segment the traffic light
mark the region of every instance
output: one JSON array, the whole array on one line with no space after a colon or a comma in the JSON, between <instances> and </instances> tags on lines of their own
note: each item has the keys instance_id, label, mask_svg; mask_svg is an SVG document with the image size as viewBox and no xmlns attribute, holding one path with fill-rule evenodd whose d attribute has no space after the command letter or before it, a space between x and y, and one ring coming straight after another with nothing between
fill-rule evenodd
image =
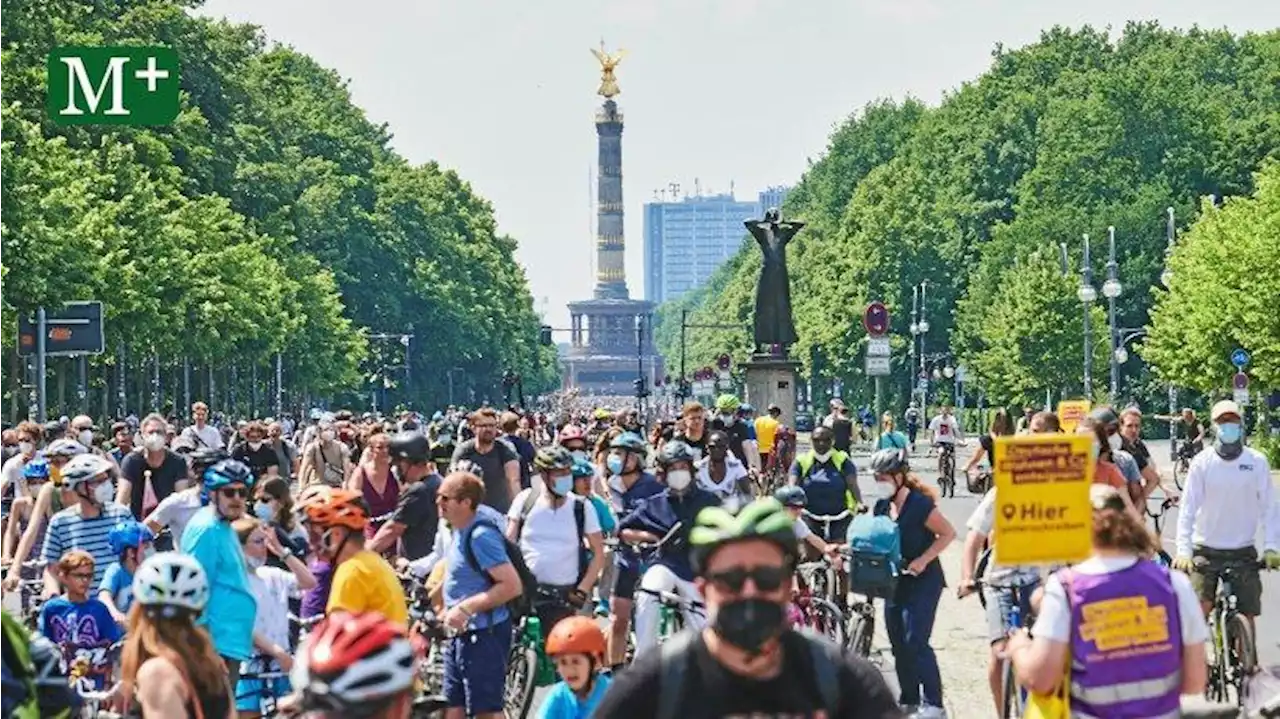
<instances>
[{"instance_id":1,"label":"traffic light","mask_svg":"<svg viewBox=\"0 0 1280 719\"><path fill-rule=\"evenodd\" d=\"M633 385L635 389L635 396L638 398L644 398L649 396L646 379L644 377L633 380Z\"/></svg>"},{"instance_id":2,"label":"traffic light","mask_svg":"<svg viewBox=\"0 0 1280 719\"><path fill-rule=\"evenodd\" d=\"M552 327L548 325L542 325L540 328L540 332L539 341L542 346L552 346L553 342L552 335Z\"/></svg>"}]
</instances>

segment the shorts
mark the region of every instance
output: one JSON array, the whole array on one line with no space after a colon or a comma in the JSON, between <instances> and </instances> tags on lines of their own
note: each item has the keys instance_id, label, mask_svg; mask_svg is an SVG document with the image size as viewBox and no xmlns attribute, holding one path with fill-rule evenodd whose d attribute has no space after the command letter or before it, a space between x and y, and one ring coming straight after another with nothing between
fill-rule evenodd
<instances>
[{"instance_id":1,"label":"shorts","mask_svg":"<svg viewBox=\"0 0 1280 719\"><path fill-rule=\"evenodd\" d=\"M639 583L640 575L639 569L634 566L623 567L615 566L612 589L612 598L634 600L635 590Z\"/></svg>"},{"instance_id":2,"label":"shorts","mask_svg":"<svg viewBox=\"0 0 1280 719\"><path fill-rule=\"evenodd\" d=\"M448 641L444 658L444 682L443 691L448 707L463 707L467 716L474 716L478 714L503 712L506 674L512 639L512 622L507 620L497 625L468 632Z\"/></svg>"},{"instance_id":3,"label":"shorts","mask_svg":"<svg viewBox=\"0 0 1280 719\"><path fill-rule=\"evenodd\" d=\"M260 658L246 662L241 671L241 677L235 686L236 710L242 712L263 713L263 703L267 700L279 701L291 692L291 686L287 676L276 677L267 679L258 679L244 675L262 672L276 672L280 669L275 661L265 661Z\"/></svg>"},{"instance_id":4,"label":"shorts","mask_svg":"<svg viewBox=\"0 0 1280 719\"><path fill-rule=\"evenodd\" d=\"M1029 626L1029 619L1031 612L1031 597L1039 583L1036 582L1015 588L1007 587L992 587L984 586L982 590L986 605L985 615L986 615L989 643L994 644L1007 638L1010 632L1018 627L1014 625L1012 613L1016 593L1018 595L1021 617L1020 626Z\"/></svg>"},{"instance_id":5,"label":"shorts","mask_svg":"<svg viewBox=\"0 0 1280 719\"><path fill-rule=\"evenodd\" d=\"M843 544L847 542L847 532L852 520L852 516L830 523L829 534L825 529L828 523L816 520L808 516L802 517L813 533L817 535L825 541ZM833 515L845 510L842 508L836 512L814 512L818 514Z\"/></svg>"},{"instance_id":6,"label":"shorts","mask_svg":"<svg viewBox=\"0 0 1280 719\"><path fill-rule=\"evenodd\" d=\"M1257 560L1257 552L1254 547L1226 550L1198 546L1193 549L1193 569L1189 577L1201 601L1208 603L1214 602L1220 576L1225 569L1230 568L1232 572L1232 587L1237 599L1237 609L1241 614L1257 616L1261 614L1261 601L1262 587Z\"/></svg>"}]
</instances>

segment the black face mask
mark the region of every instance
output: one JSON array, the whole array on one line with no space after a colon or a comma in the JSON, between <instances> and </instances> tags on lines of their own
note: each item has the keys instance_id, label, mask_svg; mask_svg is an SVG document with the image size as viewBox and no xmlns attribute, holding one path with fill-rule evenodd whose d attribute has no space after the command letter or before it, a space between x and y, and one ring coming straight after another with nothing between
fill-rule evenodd
<instances>
[{"instance_id":1,"label":"black face mask","mask_svg":"<svg viewBox=\"0 0 1280 719\"><path fill-rule=\"evenodd\" d=\"M737 600L723 604L718 609L711 628L729 643L752 654L758 653L761 647L769 640L777 636L782 632L785 622L784 608L776 602L759 598Z\"/></svg>"}]
</instances>

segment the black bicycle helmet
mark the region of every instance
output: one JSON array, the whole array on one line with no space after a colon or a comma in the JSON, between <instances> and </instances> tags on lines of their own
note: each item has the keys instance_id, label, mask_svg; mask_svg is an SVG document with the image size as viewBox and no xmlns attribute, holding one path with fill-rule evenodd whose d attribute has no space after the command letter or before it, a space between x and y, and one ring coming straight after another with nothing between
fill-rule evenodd
<instances>
[{"instance_id":1,"label":"black bicycle helmet","mask_svg":"<svg viewBox=\"0 0 1280 719\"><path fill-rule=\"evenodd\" d=\"M807 506L807 495L805 491L801 486L789 485L780 488L775 491L773 496L778 502L787 507L800 507L802 508Z\"/></svg>"},{"instance_id":2,"label":"black bicycle helmet","mask_svg":"<svg viewBox=\"0 0 1280 719\"><path fill-rule=\"evenodd\" d=\"M868 461L873 474L892 474L907 471L909 467L906 449L882 449L873 453Z\"/></svg>"},{"instance_id":3,"label":"black bicycle helmet","mask_svg":"<svg viewBox=\"0 0 1280 719\"><path fill-rule=\"evenodd\" d=\"M1119 424L1119 418L1114 409L1108 406L1099 406L1091 411L1087 417L1094 423L1110 428Z\"/></svg>"},{"instance_id":4,"label":"black bicycle helmet","mask_svg":"<svg viewBox=\"0 0 1280 719\"><path fill-rule=\"evenodd\" d=\"M684 442L679 440L672 440L664 444L657 456L657 464L664 469L678 462L687 462L691 464L696 461L696 457L691 446Z\"/></svg>"},{"instance_id":5,"label":"black bicycle helmet","mask_svg":"<svg viewBox=\"0 0 1280 719\"><path fill-rule=\"evenodd\" d=\"M735 513L731 507L716 506L703 509L697 516L689 537L692 563L696 572L702 572L709 557L718 549L730 543L754 539L762 539L774 543L782 550L787 561L793 564L798 554L798 548L793 519L785 512L782 504L776 499L769 497L750 502Z\"/></svg>"},{"instance_id":6,"label":"black bicycle helmet","mask_svg":"<svg viewBox=\"0 0 1280 719\"><path fill-rule=\"evenodd\" d=\"M229 459L229 454L223 449L202 447L194 449L187 453L186 457L192 476L203 478L205 470L223 460Z\"/></svg>"},{"instance_id":7,"label":"black bicycle helmet","mask_svg":"<svg viewBox=\"0 0 1280 719\"><path fill-rule=\"evenodd\" d=\"M426 436L416 431L402 431L391 436L388 443L388 452L392 460L402 459L416 464L428 462L431 458L430 451L430 443Z\"/></svg>"}]
</instances>

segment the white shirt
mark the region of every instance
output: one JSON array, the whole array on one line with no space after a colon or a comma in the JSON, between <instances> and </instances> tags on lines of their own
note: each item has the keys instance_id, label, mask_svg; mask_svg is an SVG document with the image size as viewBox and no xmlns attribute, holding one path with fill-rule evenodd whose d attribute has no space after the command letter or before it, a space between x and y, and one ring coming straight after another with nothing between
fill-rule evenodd
<instances>
[{"instance_id":1,"label":"white shirt","mask_svg":"<svg viewBox=\"0 0 1280 719\"><path fill-rule=\"evenodd\" d=\"M934 417L930 423L929 428L935 443L944 444L954 444L961 435L961 429L959 424L954 415L950 415L944 416L940 414Z\"/></svg>"},{"instance_id":2,"label":"white shirt","mask_svg":"<svg viewBox=\"0 0 1280 719\"><path fill-rule=\"evenodd\" d=\"M180 550L180 539L189 521L203 506L201 501L199 488L193 488L172 493L158 504L151 514L146 517L144 521L155 521L161 525L169 528L175 550Z\"/></svg>"},{"instance_id":3,"label":"white shirt","mask_svg":"<svg viewBox=\"0 0 1280 719\"><path fill-rule=\"evenodd\" d=\"M539 495L525 520L519 538L519 544L527 566L539 583L558 586L574 585L580 580L579 541L574 513L574 501L584 502L584 533L588 535L601 533L598 516L588 501L571 493L560 507L554 509L546 495ZM508 513L508 519L519 522L525 501L532 489L525 489L514 498Z\"/></svg>"},{"instance_id":4,"label":"white shirt","mask_svg":"<svg viewBox=\"0 0 1280 719\"><path fill-rule=\"evenodd\" d=\"M726 455L726 465L725 478L717 484L712 478L710 472L710 457L705 457L696 463L696 478L699 486L715 494L723 500L739 494L738 482L747 476L748 472L743 463L730 453Z\"/></svg>"},{"instance_id":5,"label":"white shirt","mask_svg":"<svg viewBox=\"0 0 1280 719\"><path fill-rule=\"evenodd\" d=\"M224 446L221 434L214 426L207 424L199 428L194 425L189 426L183 430L182 436L191 440L189 445L196 449L204 448L213 449L220 449Z\"/></svg>"},{"instance_id":6,"label":"white shirt","mask_svg":"<svg viewBox=\"0 0 1280 719\"><path fill-rule=\"evenodd\" d=\"M1044 594L1039 614L1031 631L1033 636L1046 638L1059 643L1069 643L1071 638L1072 611L1062 584L1056 572L1046 581ZM1181 572L1170 570L1172 585L1177 601L1182 644L1186 646L1204 643L1209 635L1199 600L1187 575ZM1071 567L1073 572L1091 575L1110 574L1133 566L1138 560L1133 557L1093 557Z\"/></svg>"},{"instance_id":7,"label":"white shirt","mask_svg":"<svg viewBox=\"0 0 1280 719\"><path fill-rule=\"evenodd\" d=\"M1233 460L1224 460L1211 448L1207 448L1193 458L1188 472L1186 488L1181 496L1176 538L1176 555L1182 557L1192 557L1194 545L1225 550L1254 547L1259 527L1263 529L1263 547L1267 550L1280 550L1280 501L1271 482L1268 462L1261 453L1245 446L1240 456Z\"/></svg>"},{"instance_id":8,"label":"white shirt","mask_svg":"<svg viewBox=\"0 0 1280 719\"><path fill-rule=\"evenodd\" d=\"M254 632L261 635L269 641L287 649L290 645L289 636L288 601L290 597L298 594L298 579L290 572L277 567L263 566L248 574L249 587L257 602L257 610L254 626Z\"/></svg>"},{"instance_id":9,"label":"white shirt","mask_svg":"<svg viewBox=\"0 0 1280 719\"><path fill-rule=\"evenodd\" d=\"M28 459L20 453L8 459L0 469L0 493L11 483L14 485L14 498L30 496L26 481L23 475L23 470Z\"/></svg>"}]
</instances>

